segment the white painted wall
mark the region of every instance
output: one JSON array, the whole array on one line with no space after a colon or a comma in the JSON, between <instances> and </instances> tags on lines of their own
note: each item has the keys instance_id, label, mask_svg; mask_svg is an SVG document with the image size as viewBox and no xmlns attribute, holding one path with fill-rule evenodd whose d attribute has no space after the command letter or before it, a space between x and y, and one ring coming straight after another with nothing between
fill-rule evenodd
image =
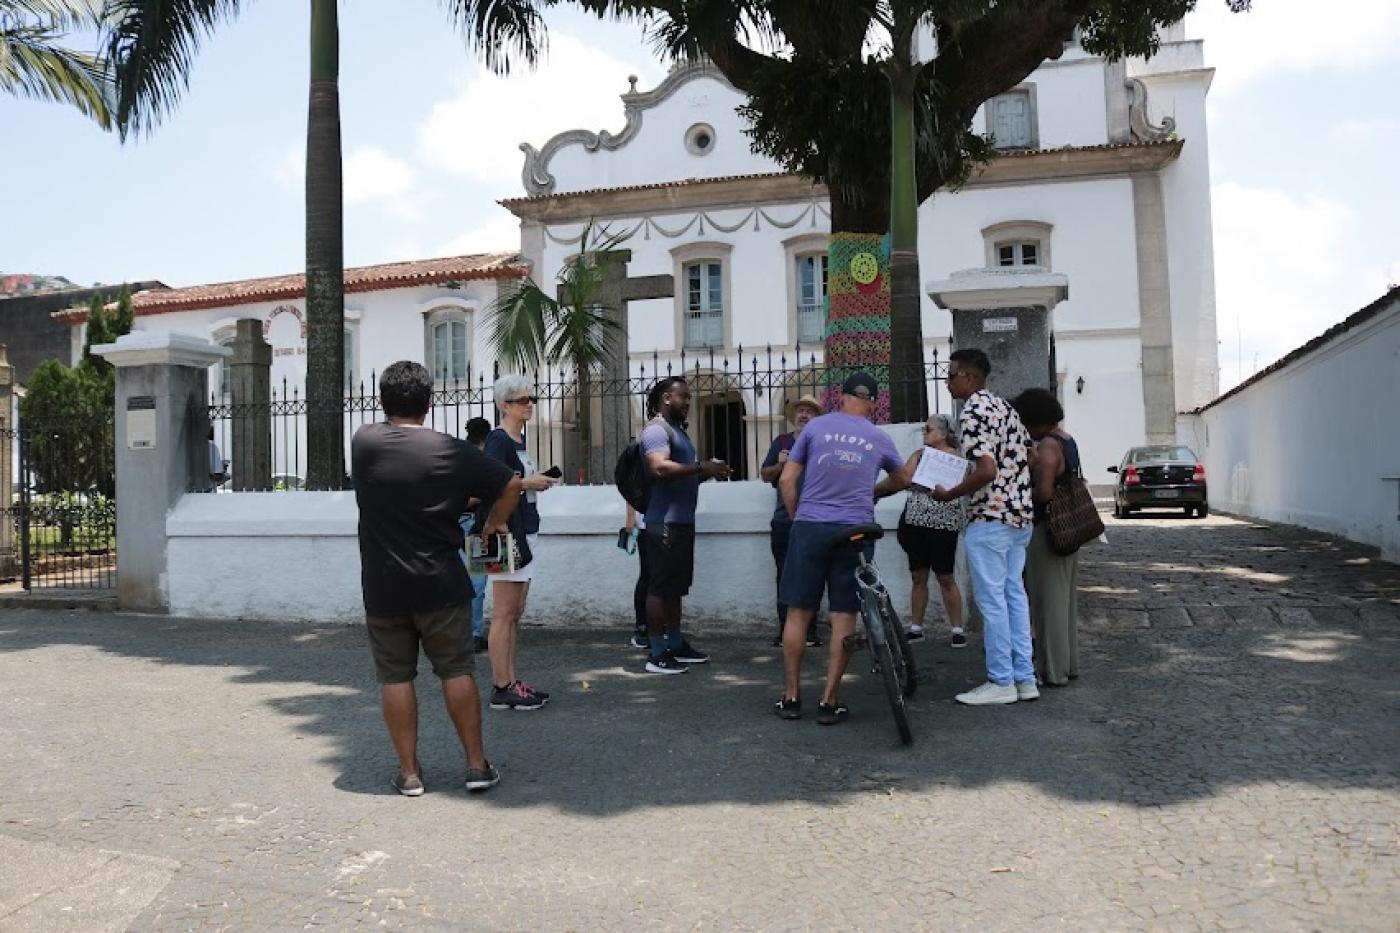
<instances>
[{"instance_id":1,"label":"white painted wall","mask_svg":"<svg viewBox=\"0 0 1400 933\"><path fill-rule=\"evenodd\" d=\"M556 179L555 193L657 183L688 178L711 178L731 175L782 171L780 165L752 153L736 108L746 99L726 83L704 75L686 83L669 98L645 112L638 136L616 151L600 148L590 153L579 143L562 149L550 160L549 169ZM694 155L685 146L685 132L696 123L707 123L715 131L713 148L706 155ZM609 129L616 133L622 129L620 118L618 126ZM544 141L532 141L542 146Z\"/></svg>"},{"instance_id":2,"label":"white painted wall","mask_svg":"<svg viewBox=\"0 0 1400 933\"><path fill-rule=\"evenodd\" d=\"M190 494L183 497L168 519L170 611L174 614L213 618L337 622L364 621L356 528L358 513L352 493L286 493ZM539 573L531 588L525 624L630 629L637 560L616 549L617 530L624 524L624 505L613 486L559 488L539 497L543 528ZM702 485L697 518L698 537L695 584L685 603L686 620L709 628L773 624L774 572L768 530L776 493L764 483L746 482ZM908 607L907 562L893 535L903 496L882 502L877 516L891 533L876 549L897 606Z\"/></svg>"},{"instance_id":3,"label":"white painted wall","mask_svg":"<svg viewBox=\"0 0 1400 933\"><path fill-rule=\"evenodd\" d=\"M455 290L438 285L346 294L345 301L346 324L354 339L354 376L367 381L371 372L379 372L392 362L405 358L425 363L425 315L439 308L455 308L467 312L472 323L470 355L474 365L482 360L490 373L490 353L481 314L496 296L496 280L470 280ZM289 386L305 389L305 338L301 335L296 315L305 315L305 299L298 298L138 316L134 324L134 330L164 330L185 333L218 342L220 335L231 337L235 321L248 317L271 323L267 337L274 353L272 376L275 387L285 378ZM218 366L210 368L211 387L218 386ZM275 313L280 309L291 309L292 313Z\"/></svg>"},{"instance_id":4,"label":"white painted wall","mask_svg":"<svg viewBox=\"0 0 1400 933\"><path fill-rule=\"evenodd\" d=\"M1211 503L1220 509L1261 519L1299 525L1379 547L1387 558L1400 563L1400 484L1383 481L1382 476L1400 476L1400 431L1396 430L1400 401L1400 299L1392 299L1389 310L1199 414L1184 416L1179 423L1179 440L1193 447L1205 462Z\"/></svg>"},{"instance_id":5,"label":"white painted wall","mask_svg":"<svg viewBox=\"0 0 1400 933\"><path fill-rule=\"evenodd\" d=\"M1035 87L1039 148L1049 149L1072 145L1079 146L1101 145L1108 141L1107 116L1104 81L1104 60L1084 55L1077 45L1072 48L1077 54L1068 53L1058 61L1045 62L1022 83ZM985 104L974 117L974 128L979 132L986 132L986 109Z\"/></svg>"}]
</instances>

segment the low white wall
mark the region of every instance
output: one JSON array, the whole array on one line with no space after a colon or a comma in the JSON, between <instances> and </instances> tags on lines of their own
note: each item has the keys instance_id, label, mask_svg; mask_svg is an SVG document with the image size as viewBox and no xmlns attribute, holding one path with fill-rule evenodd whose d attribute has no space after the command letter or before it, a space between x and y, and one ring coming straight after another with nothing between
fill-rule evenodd
<instances>
[{"instance_id":1,"label":"low white wall","mask_svg":"<svg viewBox=\"0 0 1400 933\"><path fill-rule=\"evenodd\" d=\"M218 618L354 622L363 620L356 527L358 515L352 493L277 493L190 494L183 497L168 519L170 607L173 614ZM624 504L612 486L562 487L539 497L543 528L540 575L532 585L526 624L626 626L632 618L632 596L638 561L616 548L617 531L624 523ZM768 525L775 501L773 488L759 482L709 483L702 486L698 511L695 585L685 604L686 618L709 626L768 624L774 617L774 567L769 547ZM908 585L905 557L891 534L876 549L898 606L907 605ZM896 526L903 496L884 501L877 516L889 530Z\"/></svg>"},{"instance_id":2,"label":"low white wall","mask_svg":"<svg viewBox=\"0 0 1400 933\"><path fill-rule=\"evenodd\" d=\"M1215 507L1238 514L1312 528L1380 548L1385 559L1400 562L1400 488L1382 478L1400 474L1400 297L1380 312L1277 371L1196 415L1183 416L1178 425L1179 439L1197 451L1206 466L1210 500Z\"/></svg>"}]
</instances>

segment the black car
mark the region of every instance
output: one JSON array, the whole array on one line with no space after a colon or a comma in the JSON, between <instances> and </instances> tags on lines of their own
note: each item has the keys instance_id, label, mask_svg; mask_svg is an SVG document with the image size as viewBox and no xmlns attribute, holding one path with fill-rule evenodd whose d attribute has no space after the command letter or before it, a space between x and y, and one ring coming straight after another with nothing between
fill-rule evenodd
<instances>
[{"instance_id":1,"label":"black car","mask_svg":"<svg viewBox=\"0 0 1400 933\"><path fill-rule=\"evenodd\" d=\"M1206 478L1203 464L1188 447L1177 445L1131 447L1118 466L1109 466L1108 471L1118 474L1114 492L1114 516L1124 518L1143 508L1180 508L1188 516L1205 517L1209 512Z\"/></svg>"}]
</instances>

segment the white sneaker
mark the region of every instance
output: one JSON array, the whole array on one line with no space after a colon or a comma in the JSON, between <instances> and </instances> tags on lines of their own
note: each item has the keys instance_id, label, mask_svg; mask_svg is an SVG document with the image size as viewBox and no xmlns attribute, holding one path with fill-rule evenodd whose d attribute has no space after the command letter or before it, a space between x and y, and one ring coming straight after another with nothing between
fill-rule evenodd
<instances>
[{"instance_id":1,"label":"white sneaker","mask_svg":"<svg viewBox=\"0 0 1400 933\"><path fill-rule=\"evenodd\" d=\"M1040 695L1037 685L1033 682L1015 684L1016 693L1018 701L1033 701L1039 699Z\"/></svg>"},{"instance_id":2,"label":"white sneaker","mask_svg":"<svg viewBox=\"0 0 1400 933\"><path fill-rule=\"evenodd\" d=\"M1015 685L1010 684L1003 686L988 682L972 690L955 696L956 701L970 706L993 705L1003 705L1017 702L1018 696L1018 691Z\"/></svg>"}]
</instances>

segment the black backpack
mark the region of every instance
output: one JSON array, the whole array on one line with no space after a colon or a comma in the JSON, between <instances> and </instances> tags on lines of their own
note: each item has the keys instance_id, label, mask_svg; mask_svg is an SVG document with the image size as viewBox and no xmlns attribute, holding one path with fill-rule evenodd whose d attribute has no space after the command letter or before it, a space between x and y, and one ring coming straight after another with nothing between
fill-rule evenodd
<instances>
[{"instance_id":1,"label":"black backpack","mask_svg":"<svg viewBox=\"0 0 1400 933\"><path fill-rule=\"evenodd\" d=\"M632 440L620 455L615 466L614 473L615 484L621 496L638 512L645 512L649 504L651 486L646 467L645 458L639 440ZM664 418L658 419L666 431L669 443L674 444L674 430Z\"/></svg>"}]
</instances>

